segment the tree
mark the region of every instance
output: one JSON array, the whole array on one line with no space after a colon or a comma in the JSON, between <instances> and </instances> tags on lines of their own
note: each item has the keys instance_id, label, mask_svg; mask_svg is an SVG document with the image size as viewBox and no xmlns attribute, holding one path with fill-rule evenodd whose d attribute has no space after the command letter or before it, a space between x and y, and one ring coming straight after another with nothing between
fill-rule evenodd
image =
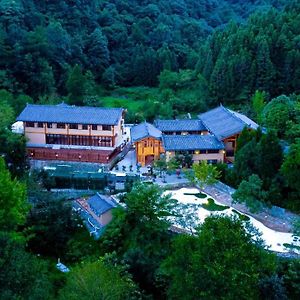
<instances>
[{"instance_id":1,"label":"tree","mask_svg":"<svg viewBox=\"0 0 300 300\"><path fill-rule=\"evenodd\" d=\"M109 65L109 57L108 42L106 38L103 34L101 30L101 28L97 27L92 33L89 38L87 46L87 51L89 63L89 69L92 70L94 75L95 75L96 79L101 79L102 76L106 68L107 69Z\"/></svg>"},{"instance_id":2,"label":"tree","mask_svg":"<svg viewBox=\"0 0 300 300\"><path fill-rule=\"evenodd\" d=\"M262 247L262 242L248 222L245 227L242 221L237 218L232 219L228 217L213 216L205 219L205 222L199 228L195 236L191 236L183 234L176 236L172 242L170 254L163 262L160 269L161 276L164 276L167 284L167 297L170 299L185 299L189 300L200 299L258 299L258 288L260 279L266 275L272 275L275 270L275 256L265 251Z\"/></svg>"},{"instance_id":3,"label":"tree","mask_svg":"<svg viewBox=\"0 0 300 300\"><path fill-rule=\"evenodd\" d=\"M66 84L67 90L69 94L68 97L69 97L69 101L71 104L80 105L83 103L84 96L86 95L87 85L86 77L84 75L79 65L76 65L70 70Z\"/></svg>"},{"instance_id":4,"label":"tree","mask_svg":"<svg viewBox=\"0 0 300 300\"><path fill-rule=\"evenodd\" d=\"M30 239L28 243L29 249L36 253L54 257L63 257L68 242L76 230L77 226L77 223L72 213L72 209L70 203L67 203L63 200L51 199L51 195L45 195L44 198L41 194L34 196L40 199L33 199L36 203L32 208L27 218L26 226L28 230L27 234L30 235Z\"/></svg>"},{"instance_id":5,"label":"tree","mask_svg":"<svg viewBox=\"0 0 300 300\"><path fill-rule=\"evenodd\" d=\"M117 300L126 299L130 300L133 299L140 299L136 286L128 275L121 275L119 269L115 266L105 264L100 260L93 262L87 262L77 267L68 274L66 285L64 287L61 291L59 299L74 300L80 299L85 300L98 300L113 299Z\"/></svg>"},{"instance_id":6,"label":"tree","mask_svg":"<svg viewBox=\"0 0 300 300\"><path fill-rule=\"evenodd\" d=\"M0 291L1 299L5 300L12 299L31 299L35 300L52 299L52 288L48 278L48 272L46 263L25 251L25 241L21 238L11 234L0 231Z\"/></svg>"},{"instance_id":7,"label":"tree","mask_svg":"<svg viewBox=\"0 0 300 300\"><path fill-rule=\"evenodd\" d=\"M294 109L293 104L290 98L284 95L283 95L273 99L267 104L263 110L263 114L262 119L263 119L263 123L268 129L272 129L277 133L279 137L283 137L287 128L287 123L292 117Z\"/></svg>"},{"instance_id":8,"label":"tree","mask_svg":"<svg viewBox=\"0 0 300 300\"><path fill-rule=\"evenodd\" d=\"M6 168L3 158L0 157L0 226L1 230L9 231L14 230L25 222L26 215L29 209L29 206L26 199L26 189L25 185L19 182L15 179L11 179L11 176L9 172Z\"/></svg>"},{"instance_id":9,"label":"tree","mask_svg":"<svg viewBox=\"0 0 300 300\"><path fill-rule=\"evenodd\" d=\"M243 180L240 184L238 188L232 196L233 200L236 202L245 203L250 210L250 211L255 212L259 211L262 207L267 195L266 191L263 190L263 183L259 176L255 174L254 174L250 176L248 180Z\"/></svg>"},{"instance_id":10,"label":"tree","mask_svg":"<svg viewBox=\"0 0 300 300\"><path fill-rule=\"evenodd\" d=\"M258 123L261 123L262 119L262 113L264 108L266 104L265 102L266 98L266 93L261 91L257 90L253 96L252 99L252 103L253 109L256 115L256 120L257 118Z\"/></svg>"},{"instance_id":11,"label":"tree","mask_svg":"<svg viewBox=\"0 0 300 300\"><path fill-rule=\"evenodd\" d=\"M294 201L290 204L293 209L298 210L300 209L299 197L300 193L300 139L296 139L296 143L295 143L290 146L288 154L285 157L282 165L280 170L284 177L287 181L288 186L291 190L296 192L296 196L295 201Z\"/></svg>"},{"instance_id":12,"label":"tree","mask_svg":"<svg viewBox=\"0 0 300 300\"><path fill-rule=\"evenodd\" d=\"M125 262L129 267L129 271L133 276L135 282L138 282L141 287L146 290L155 293L159 292L155 286L155 273L161 261L168 252L170 237L167 230L170 226L170 221L166 218L172 215L174 207L178 201L170 199L170 195L163 195L163 192L157 185L135 184L132 189L125 197L126 210L118 209L114 215L113 221L109 224L102 238L102 243L109 246L109 251L116 251L120 261Z\"/></svg>"},{"instance_id":13,"label":"tree","mask_svg":"<svg viewBox=\"0 0 300 300\"><path fill-rule=\"evenodd\" d=\"M279 144L279 140L274 132L269 131L262 136L257 146L258 156L256 164L257 164L258 175L260 176L263 181L265 186L269 186L271 181L275 174L277 174L281 166L283 158L282 149L281 145Z\"/></svg>"},{"instance_id":14,"label":"tree","mask_svg":"<svg viewBox=\"0 0 300 300\"><path fill-rule=\"evenodd\" d=\"M199 184L201 189L203 189L205 185L211 185L217 182L219 178L221 175L220 173L214 165L206 163L208 162L206 161L202 161L198 164L194 164L193 167L194 174L195 178L197 184Z\"/></svg>"}]
</instances>

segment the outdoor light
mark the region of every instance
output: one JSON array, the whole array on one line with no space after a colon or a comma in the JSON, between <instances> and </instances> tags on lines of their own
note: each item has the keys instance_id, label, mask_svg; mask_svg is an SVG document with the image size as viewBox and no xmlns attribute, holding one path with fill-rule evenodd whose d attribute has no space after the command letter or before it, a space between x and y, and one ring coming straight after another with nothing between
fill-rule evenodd
<instances>
[{"instance_id":1,"label":"outdoor light","mask_svg":"<svg viewBox=\"0 0 300 300\"><path fill-rule=\"evenodd\" d=\"M79 155L78 158L81 159L81 155Z\"/></svg>"},{"instance_id":2,"label":"outdoor light","mask_svg":"<svg viewBox=\"0 0 300 300\"><path fill-rule=\"evenodd\" d=\"M58 156L57 152L55 155L56 159Z\"/></svg>"},{"instance_id":3,"label":"outdoor light","mask_svg":"<svg viewBox=\"0 0 300 300\"><path fill-rule=\"evenodd\" d=\"M32 152L29 154L32 156L35 154Z\"/></svg>"}]
</instances>

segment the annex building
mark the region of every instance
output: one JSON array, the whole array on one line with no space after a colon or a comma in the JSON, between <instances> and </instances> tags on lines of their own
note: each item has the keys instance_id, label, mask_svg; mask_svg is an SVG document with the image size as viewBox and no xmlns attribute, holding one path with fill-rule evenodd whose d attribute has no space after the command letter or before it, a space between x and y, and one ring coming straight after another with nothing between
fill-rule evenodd
<instances>
[{"instance_id":1,"label":"annex building","mask_svg":"<svg viewBox=\"0 0 300 300\"><path fill-rule=\"evenodd\" d=\"M135 146L136 152L137 162L144 166L159 158L161 154L165 154L167 161L178 154L191 154L194 162L205 160L209 163L228 162L233 162L236 148L236 142L238 137L243 129L255 130L259 127L256 123L244 115L226 108L220 104L220 106L207 112L198 115L198 119L168 120L155 120L154 125L144 122L131 128L131 139Z\"/></svg>"},{"instance_id":2,"label":"annex building","mask_svg":"<svg viewBox=\"0 0 300 300\"><path fill-rule=\"evenodd\" d=\"M28 104L16 120L24 122L24 133L27 139L27 149L29 157L41 160L53 160L76 161L104 163L109 163L112 158L119 153L126 142L123 137L124 131L124 110L120 108L77 107L62 103L58 105L36 105Z\"/></svg>"}]
</instances>

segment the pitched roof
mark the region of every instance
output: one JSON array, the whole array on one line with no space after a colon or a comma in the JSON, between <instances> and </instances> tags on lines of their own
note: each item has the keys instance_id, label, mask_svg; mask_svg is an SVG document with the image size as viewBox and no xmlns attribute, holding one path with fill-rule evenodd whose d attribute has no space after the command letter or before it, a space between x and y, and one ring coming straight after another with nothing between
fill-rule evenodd
<instances>
[{"instance_id":1,"label":"pitched roof","mask_svg":"<svg viewBox=\"0 0 300 300\"><path fill-rule=\"evenodd\" d=\"M226 108L221 105L221 106L204 113L198 115L199 118L211 133L215 135L220 141L235 134L239 133L246 127L256 129L258 128L258 125L247 117L239 113L233 111Z\"/></svg>"},{"instance_id":2,"label":"pitched roof","mask_svg":"<svg viewBox=\"0 0 300 300\"><path fill-rule=\"evenodd\" d=\"M175 120L155 120L154 124L157 128L163 132L168 132L168 131L172 132L181 131L199 131L206 130L206 128L203 124L201 120L197 119L177 119Z\"/></svg>"},{"instance_id":3,"label":"pitched roof","mask_svg":"<svg viewBox=\"0 0 300 300\"><path fill-rule=\"evenodd\" d=\"M133 142L135 142L147 137L152 137L158 139L160 139L162 134L160 130L155 127L152 124L145 122L142 123L132 127L131 130L131 138Z\"/></svg>"},{"instance_id":4,"label":"pitched roof","mask_svg":"<svg viewBox=\"0 0 300 300\"><path fill-rule=\"evenodd\" d=\"M61 105L38 105L28 104L25 108L17 118L18 121L43 122L66 123L89 124L94 124L115 125L118 123L122 115L123 109L121 108L110 108L90 107L86 107L72 106L65 104Z\"/></svg>"},{"instance_id":5,"label":"pitched roof","mask_svg":"<svg viewBox=\"0 0 300 300\"><path fill-rule=\"evenodd\" d=\"M211 135L163 135L163 145L166 151L177 151L200 150L213 150L224 149L224 144L218 140L215 136Z\"/></svg>"},{"instance_id":6,"label":"pitched roof","mask_svg":"<svg viewBox=\"0 0 300 300\"><path fill-rule=\"evenodd\" d=\"M117 205L112 199L112 198L98 193L97 194L91 197L87 200L92 210L99 216L111 209L117 207Z\"/></svg>"}]
</instances>

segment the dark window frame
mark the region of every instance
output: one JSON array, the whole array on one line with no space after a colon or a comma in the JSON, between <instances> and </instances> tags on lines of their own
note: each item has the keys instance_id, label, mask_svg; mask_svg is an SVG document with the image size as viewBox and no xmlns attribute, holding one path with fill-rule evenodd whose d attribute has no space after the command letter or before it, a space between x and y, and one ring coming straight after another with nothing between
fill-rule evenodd
<instances>
[{"instance_id":1,"label":"dark window frame","mask_svg":"<svg viewBox=\"0 0 300 300\"><path fill-rule=\"evenodd\" d=\"M78 130L78 124L71 123L70 125L69 123L69 129L73 129Z\"/></svg>"}]
</instances>

